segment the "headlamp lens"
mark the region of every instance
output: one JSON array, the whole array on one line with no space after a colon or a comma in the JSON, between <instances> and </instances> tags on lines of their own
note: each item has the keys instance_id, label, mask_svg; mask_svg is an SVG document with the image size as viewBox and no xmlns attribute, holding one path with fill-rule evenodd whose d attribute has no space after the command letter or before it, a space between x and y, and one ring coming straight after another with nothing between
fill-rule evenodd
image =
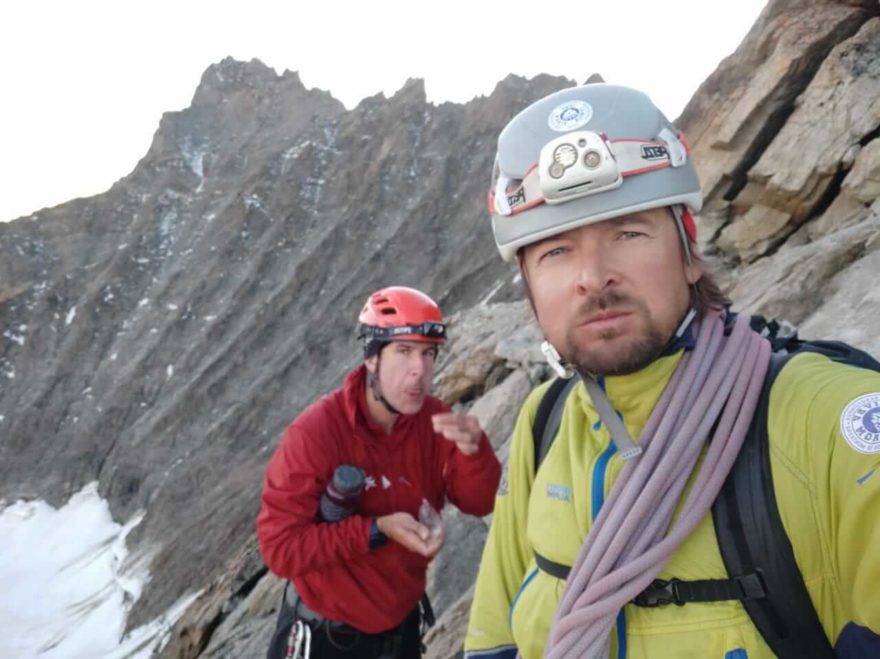
<instances>
[{"instance_id":1,"label":"headlamp lens","mask_svg":"<svg viewBox=\"0 0 880 659\"><path fill-rule=\"evenodd\" d=\"M572 144L564 143L556 147L553 154L553 160L564 168L571 167L577 160L577 150Z\"/></svg>"},{"instance_id":2,"label":"headlamp lens","mask_svg":"<svg viewBox=\"0 0 880 659\"><path fill-rule=\"evenodd\" d=\"M600 165L602 160L601 155L598 151L594 150L590 150L585 153L584 158L584 163L586 167L593 169Z\"/></svg>"}]
</instances>

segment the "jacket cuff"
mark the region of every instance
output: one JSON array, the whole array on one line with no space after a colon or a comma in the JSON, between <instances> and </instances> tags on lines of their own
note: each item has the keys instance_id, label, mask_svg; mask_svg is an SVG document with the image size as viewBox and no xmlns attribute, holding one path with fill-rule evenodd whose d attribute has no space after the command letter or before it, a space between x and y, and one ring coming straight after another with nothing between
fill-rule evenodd
<instances>
[{"instance_id":1,"label":"jacket cuff","mask_svg":"<svg viewBox=\"0 0 880 659\"><path fill-rule=\"evenodd\" d=\"M386 544L389 538L378 528L377 519L373 518L371 522L369 533L369 548L374 549L378 548Z\"/></svg>"}]
</instances>

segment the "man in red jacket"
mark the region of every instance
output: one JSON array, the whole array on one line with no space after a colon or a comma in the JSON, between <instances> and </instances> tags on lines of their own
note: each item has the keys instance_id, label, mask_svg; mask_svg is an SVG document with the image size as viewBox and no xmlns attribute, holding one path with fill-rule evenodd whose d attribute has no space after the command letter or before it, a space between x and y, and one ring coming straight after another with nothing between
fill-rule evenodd
<instances>
[{"instance_id":1,"label":"man in red jacket","mask_svg":"<svg viewBox=\"0 0 880 659\"><path fill-rule=\"evenodd\" d=\"M291 581L268 656L293 656L296 642L310 636L312 657L407 658L420 655L419 602L424 592L427 565L444 543L442 528L433 529L418 519L423 500L439 511L447 498L465 513L481 516L491 513L501 467L476 417L451 412L446 404L429 395L438 348L446 339L441 311L429 297L411 288L389 287L370 295L359 317L359 337L364 340L364 363L348 375L343 386L309 406L289 425L267 468L257 529L263 559L273 572ZM358 467L366 478L355 512L337 522L319 519L320 500L339 465Z\"/></svg>"}]
</instances>

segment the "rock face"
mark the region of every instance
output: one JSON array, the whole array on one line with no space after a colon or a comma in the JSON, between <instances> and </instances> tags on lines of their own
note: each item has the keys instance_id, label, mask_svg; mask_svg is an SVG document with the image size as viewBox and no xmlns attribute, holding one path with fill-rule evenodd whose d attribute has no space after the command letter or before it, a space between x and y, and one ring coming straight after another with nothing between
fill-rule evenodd
<instances>
[{"instance_id":1,"label":"rock face","mask_svg":"<svg viewBox=\"0 0 880 659\"><path fill-rule=\"evenodd\" d=\"M264 572L252 535L262 472L285 424L317 395L334 387L359 356L352 335L353 318L366 294L384 284L403 283L429 290L452 316L450 343L438 366L436 389L446 400L479 416L502 457L522 397L548 373L537 350L539 336L510 270L493 252L484 203L495 137L506 121L528 102L571 83L548 77L503 80L491 96L462 105L428 105L420 82L410 82L392 98L373 97L349 112L324 92L304 89L295 73L278 76L260 64L225 61L207 70L188 110L164 116L148 155L105 195L71 202L0 227L0 498L41 497L58 502L95 478L120 520L143 508L147 515L129 544L152 561L153 578L132 613L131 626L150 619L186 592L202 591L171 634L164 657L262 657L280 595L280 580ZM771 0L742 45L702 85L677 122L688 136L707 199L698 221L702 246L738 309L792 321L808 338L839 338L880 354L880 139L880 11L876 2ZM448 546L432 566L428 581L441 618L430 638L431 657L458 656L486 523L447 511Z\"/></svg>"},{"instance_id":2,"label":"rock face","mask_svg":"<svg viewBox=\"0 0 880 659\"><path fill-rule=\"evenodd\" d=\"M770 2L741 46L709 77L686 108L678 124L690 137L707 200L699 221L704 249L721 260L728 290L740 308L756 311L801 325L803 336L837 336L877 352L880 341L870 327L879 318L875 301L878 293L876 250L878 226L877 183L880 116L880 9L875 2L820 2L805 4L783 1Z\"/></svg>"},{"instance_id":3,"label":"rock face","mask_svg":"<svg viewBox=\"0 0 880 659\"><path fill-rule=\"evenodd\" d=\"M147 516L130 538L136 553L151 560L153 577L129 619L133 626L151 619L182 595L208 586L221 592L223 574L253 533L263 471L285 425L318 395L335 387L360 355L353 329L360 306L370 291L399 282L431 292L448 313L493 295L510 299L512 272L493 252L484 201L494 156L492 144L503 123L532 99L573 83L558 78L506 79L491 96L463 104L428 105L421 81L411 81L392 98L372 97L349 112L325 92L305 89L295 73L276 74L259 62L224 61L205 72L188 110L164 115L149 152L133 172L101 196L76 201L0 226L0 487L0 498L39 497L58 503L94 479L119 520L145 508Z\"/></svg>"}]
</instances>

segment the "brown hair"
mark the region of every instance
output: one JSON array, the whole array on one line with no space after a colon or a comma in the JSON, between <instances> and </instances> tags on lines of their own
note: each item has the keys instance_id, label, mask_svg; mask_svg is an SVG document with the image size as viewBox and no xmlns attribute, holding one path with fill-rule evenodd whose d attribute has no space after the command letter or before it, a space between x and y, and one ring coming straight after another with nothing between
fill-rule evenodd
<instances>
[{"instance_id":1,"label":"brown hair","mask_svg":"<svg viewBox=\"0 0 880 659\"><path fill-rule=\"evenodd\" d=\"M702 270L702 277L691 287L693 298L692 302L700 318L711 310L721 310L730 305L731 301L716 282L710 269L703 258L696 250L696 246L691 242L691 259L700 265Z\"/></svg>"}]
</instances>

